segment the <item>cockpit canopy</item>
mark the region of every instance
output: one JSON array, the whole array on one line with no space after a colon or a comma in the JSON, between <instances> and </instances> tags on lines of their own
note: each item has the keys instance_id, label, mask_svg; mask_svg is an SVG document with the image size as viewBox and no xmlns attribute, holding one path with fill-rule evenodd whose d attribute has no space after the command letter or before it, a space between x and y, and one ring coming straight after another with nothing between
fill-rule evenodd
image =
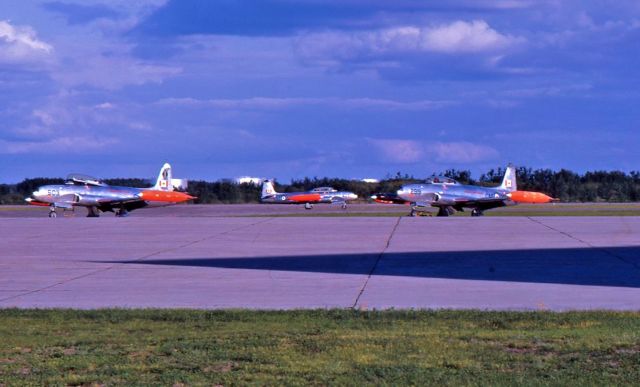
<instances>
[{"instance_id":1,"label":"cockpit canopy","mask_svg":"<svg viewBox=\"0 0 640 387\"><path fill-rule=\"evenodd\" d=\"M427 178L425 182L427 184L437 184L454 185L458 185L459 183L455 180L451 178L444 176L432 176L428 178Z\"/></svg>"},{"instance_id":2,"label":"cockpit canopy","mask_svg":"<svg viewBox=\"0 0 640 387\"><path fill-rule=\"evenodd\" d=\"M66 180L66 184L86 185L107 186L102 181L94 177L82 174L73 173L68 175Z\"/></svg>"},{"instance_id":3,"label":"cockpit canopy","mask_svg":"<svg viewBox=\"0 0 640 387\"><path fill-rule=\"evenodd\" d=\"M324 193L337 192L337 190L332 187L318 187L313 189L309 192L320 193Z\"/></svg>"}]
</instances>

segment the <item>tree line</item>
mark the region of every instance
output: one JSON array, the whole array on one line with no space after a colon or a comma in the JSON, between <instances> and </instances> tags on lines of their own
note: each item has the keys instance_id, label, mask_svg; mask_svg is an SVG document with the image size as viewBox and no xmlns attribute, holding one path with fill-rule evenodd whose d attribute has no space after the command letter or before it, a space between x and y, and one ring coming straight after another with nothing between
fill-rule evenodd
<instances>
[{"instance_id":1,"label":"tree line","mask_svg":"<svg viewBox=\"0 0 640 387\"><path fill-rule=\"evenodd\" d=\"M517 189L542 192L566 202L627 202L640 201L640 171L635 171L628 173L617 171L596 171L580 174L564 169L558 171L521 167L517 169ZM280 192L306 191L321 186L329 186L339 190L353 191L361 198L368 199L373 194L381 192L394 192L403 184L420 182L424 180L399 172L395 175L388 175L381 181L374 183L338 178L315 178L294 179L289 184L275 183L276 190ZM188 187L189 193L199 198L194 203L216 204L225 203L259 203L261 187L250 183L239 184L225 180L216 181L190 180ZM0 184L0 204L25 204L24 199L40 186L50 184L61 184L65 181L60 178L30 178L16 184ZM463 184L475 184L485 186L494 186L500 183L504 174L504 169L498 168L481 174L478 180L473 179L469 170L449 169L440 174L457 180ZM136 178L104 179L106 184L136 187L147 187L153 184L149 180Z\"/></svg>"}]
</instances>

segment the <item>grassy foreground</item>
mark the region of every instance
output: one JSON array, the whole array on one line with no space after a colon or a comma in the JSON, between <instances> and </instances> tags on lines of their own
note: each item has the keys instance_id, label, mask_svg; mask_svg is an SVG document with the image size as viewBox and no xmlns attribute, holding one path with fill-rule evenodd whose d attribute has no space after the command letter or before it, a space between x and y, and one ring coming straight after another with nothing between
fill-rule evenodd
<instances>
[{"instance_id":1,"label":"grassy foreground","mask_svg":"<svg viewBox=\"0 0 640 387\"><path fill-rule=\"evenodd\" d=\"M536 312L414 311L395 311L375 312L344 310L324 310L283 312L156 310L101 310L93 311L0 309L0 385L43 384L144 384L165 385L222 384L295 385L430 384L501 385L505 384L606 385L636 384L640 378L640 313L581 312L563 313Z\"/></svg>"}]
</instances>

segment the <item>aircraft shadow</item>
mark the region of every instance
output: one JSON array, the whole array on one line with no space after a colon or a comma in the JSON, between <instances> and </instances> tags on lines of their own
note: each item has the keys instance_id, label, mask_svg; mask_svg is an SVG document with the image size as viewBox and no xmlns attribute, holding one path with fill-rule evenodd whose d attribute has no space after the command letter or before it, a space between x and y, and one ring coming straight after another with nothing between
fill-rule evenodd
<instances>
[{"instance_id":1,"label":"aircraft shadow","mask_svg":"<svg viewBox=\"0 0 640 387\"><path fill-rule=\"evenodd\" d=\"M191 267L262 270L368 275L372 271L374 276L393 276L431 278L522 282L535 283L606 286L640 288L640 246L624 247L547 249L435 252L418 252L386 253L379 259L377 254L352 254L277 256L226 258L150 259L138 261L108 261L110 263Z\"/></svg>"}]
</instances>

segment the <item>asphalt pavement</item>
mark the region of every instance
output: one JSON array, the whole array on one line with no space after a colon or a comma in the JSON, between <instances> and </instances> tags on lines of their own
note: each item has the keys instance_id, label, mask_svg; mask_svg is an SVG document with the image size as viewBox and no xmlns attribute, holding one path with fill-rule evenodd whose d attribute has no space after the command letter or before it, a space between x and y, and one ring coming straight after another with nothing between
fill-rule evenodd
<instances>
[{"instance_id":1,"label":"asphalt pavement","mask_svg":"<svg viewBox=\"0 0 640 387\"><path fill-rule=\"evenodd\" d=\"M580 310L591 309L640 310L640 217L427 217L247 217L176 215L183 207L177 206L164 216L150 211L148 216L86 218L78 215L48 219L45 212L37 217L5 217L0 219L0 307L43 308L99 308L106 307L294 309L303 308L358 308L362 309L413 308L437 308L509 310Z\"/></svg>"}]
</instances>

